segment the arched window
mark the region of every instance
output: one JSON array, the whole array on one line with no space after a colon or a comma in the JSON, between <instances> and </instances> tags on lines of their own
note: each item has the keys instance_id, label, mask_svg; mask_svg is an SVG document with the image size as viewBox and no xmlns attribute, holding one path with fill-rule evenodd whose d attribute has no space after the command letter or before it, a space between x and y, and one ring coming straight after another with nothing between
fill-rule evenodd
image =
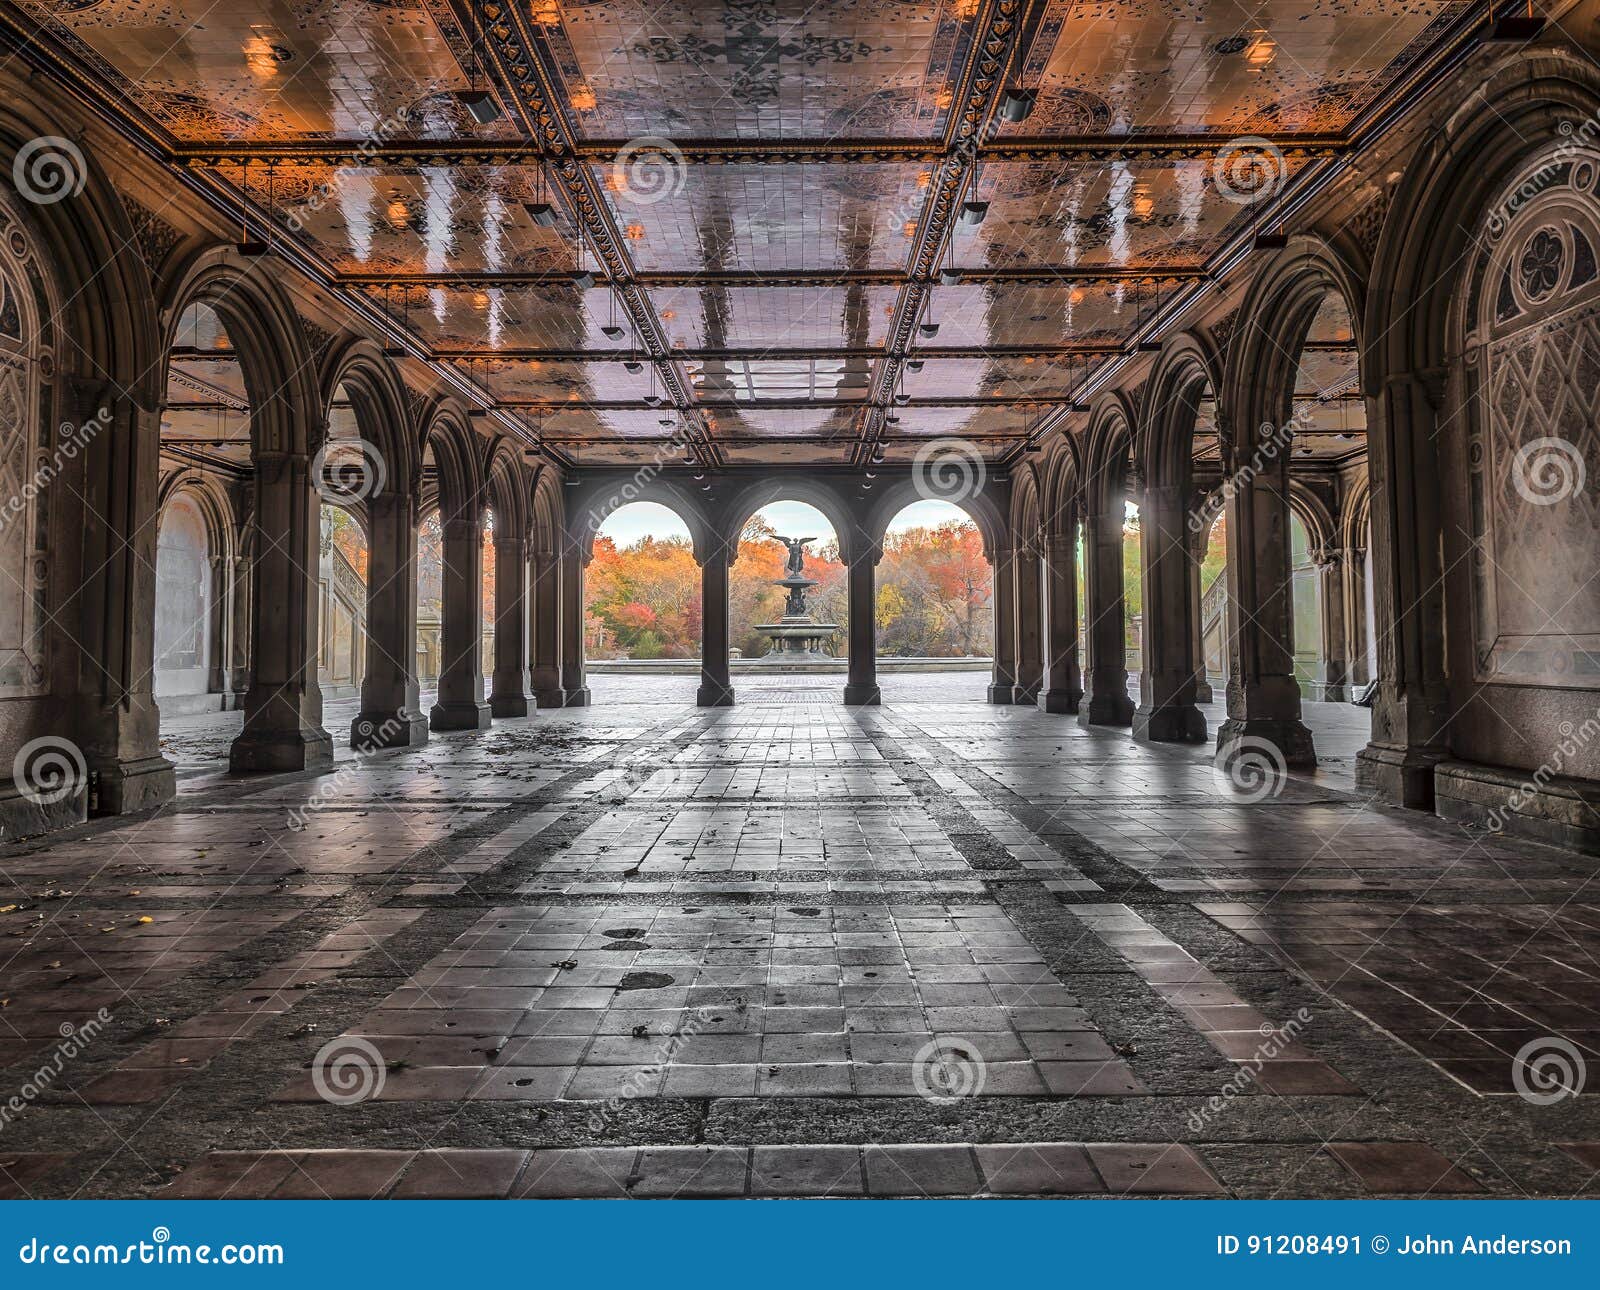
<instances>
[{"instance_id":1,"label":"arched window","mask_svg":"<svg viewBox=\"0 0 1600 1290\"><path fill-rule=\"evenodd\" d=\"M180 493L164 508L158 532L156 574L155 639L155 692L158 698L206 694L210 687L211 608L213 595L211 554L205 519L192 498Z\"/></svg>"}]
</instances>

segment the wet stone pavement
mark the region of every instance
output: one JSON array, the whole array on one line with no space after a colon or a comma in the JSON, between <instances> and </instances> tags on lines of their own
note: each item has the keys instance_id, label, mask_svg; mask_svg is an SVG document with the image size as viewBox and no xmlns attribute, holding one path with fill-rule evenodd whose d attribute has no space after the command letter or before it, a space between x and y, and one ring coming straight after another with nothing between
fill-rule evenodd
<instances>
[{"instance_id":1,"label":"wet stone pavement","mask_svg":"<svg viewBox=\"0 0 1600 1290\"><path fill-rule=\"evenodd\" d=\"M981 675L889 676L883 709L844 709L833 677L741 681L739 707L697 711L689 682L594 677L596 706L499 722L486 734L437 736L422 750L355 760L342 746L334 774L230 779L218 769L237 714L169 723L167 752L181 767L179 799L159 812L0 847L0 1196L350 1197L1148 1195L1600 1195L1600 1105L1584 1084L1600 1052L1600 895L1593 860L1363 803L1348 777L1363 712L1309 705L1327 769L1259 786L1229 784L1196 748L1135 746L1124 731L1082 731L1071 718L981 704Z\"/></svg>"}]
</instances>

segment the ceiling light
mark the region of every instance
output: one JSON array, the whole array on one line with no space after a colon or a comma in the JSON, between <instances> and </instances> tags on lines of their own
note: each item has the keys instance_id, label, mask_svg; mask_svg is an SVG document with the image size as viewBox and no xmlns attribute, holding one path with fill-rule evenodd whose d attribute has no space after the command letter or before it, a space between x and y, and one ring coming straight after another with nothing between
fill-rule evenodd
<instances>
[{"instance_id":1,"label":"ceiling light","mask_svg":"<svg viewBox=\"0 0 1600 1290\"><path fill-rule=\"evenodd\" d=\"M939 280L940 284L946 286L958 285L961 280L961 273L957 270L952 268L948 268L940 272Z\"/></svg>"},{"instance_id":2,"label":"ceiling light","mask_svg":"<svg viewBox=\"0 0 1600 1290\"><path fill-rule=\"evenodd\" d=\"M630 373L637 373L641 371L643 367L641 362L634 360L625 360L623 364L625 370Z\"/></svg>"},{"instance_id":3,"label":"ceiling light","mask_svg":"<svg viewBox=\"0 0 1600 1290\"><path fill-rule=\"evenodd\" d=\"M906 366L909 371L914 372L922 371L924 364L923 360L917 359L907 361Z\"/></svg>"},{"instance_id":4,"label":"ceiling light","mask_svg":"<svg viewBox=\"0 0 1600 1290\"><path fill-rule=\"evenodd\" d=\"M910 395L902 391L894 395L894 401L897 405L904 406L910 403Z\"/></svg>"},{"instance_id":5,"label":"ceiling light","mask_svg":"<svg viewBox=\"0 0 1600 1290\"><path fill-rule=\"evenodd\" d=\"M594 286L595 280L593 273L586 270L574 274L572 280L573 286L580 290L588 290Z\"/></svg>"},{"instance_id":6,"label":"ceiling light","mask_svg":"<svg viewBox=\"0 0 1600 1290\"><path fill-rule=\"evenodd\" d=\"M961 222L970 226L981 224L987 216L989 205L988 201L972 200L963 202L961 210Z\"/></svg>"},{"instance_id":7,"label":"ceiling light","mask_svg":"<svg viewBox=\"0 0 1600 1290\"><path fill-rule=\"evenodd\" d=\"M602 334L608 338L614 340L622 338L625 334L625 330L621 326L613 325L602 326Z\"/></svg>"},{"instance_id":8,"label":"ceiling light","mask_svg":"<svg viewBox=\"0 0 1600 1290\"><path fill-rule=\"evenodd\" d=\"M1159 340L1146 340L1136 343L1135 350L1136 353L1160 353L1163 347Z\"/></svg>"},{"instance_id":9,"label":"ceiling light","mask_svg":"<svg viewBox=\"0 0 1600 1290\"><path fill-rule=\"evenodd\" d=\"M874 448L871 459L874 464L881 464L885 459L886 452L883 444L877 443Z\"/></svg>"},{"instance_id":10,"label":"ceiling light","mask_svg":"<svg viewBox=\"0 0 1600 1290\"><path fill-rule=\"evenodd\" d=\"M544 202L526 204L527 212L532 221L538 226L547 228L554 227L558 222L558 216L555 208L552 204Z\"/></svg>"},{"instance_id":11,"label":"ceiling light","mask_svg":"<svg viewBox=\"0 0 1600 1290\"><path fill-rule=\"evenodd\" d=\"M1033 112L1037 98L1037 89L1016 86L1005 89L999 107L999 114L1002 120L1008 123L1017 124L1027 119Z\"/></svg>"},{"instance_id":12,"label":"ceiling light","mask_svg":"<svg viewBox=\"0 0 1600 1290\"><path fill-rule=\"evenodd\" d=\"M478 125L487 125L499 119L502 114L499 104L492 92L482 89L468 89L457 92L456 99Z\"/></svg>"},{"instance_id":13,"label":"ceiling light","mask_svg":"<svg viewBox=\"0 0 1600 1290\"><path fill-rule=\"evenodd\" d=\"M1273 233L1259 232L1254 236L1252 247L1255 251L1284 249L1287 245L1287 235L1282 232Z\"/></svg>"},{"instance_id":14,"label":"ceiling light","mask_svg":"<svg viewBox=\"0 0 1600 1290\"><path fill-rule=\"evenodd\" d=\"M931 339L938 335L940 325L936 322L925 322L919 325L919 332L924 338Z\"/></svg>"},{"instance_id":15,"label":"ceiling light","mask_svg":"<svg viewBox=\"0 0 1600 1290\"><path fill-rule=\"evenodd\" d=\"M644 400L649 407L658 408L662 406L665 401L662 396L653 393L646 396Z\"/></svg>"}]
</instances>

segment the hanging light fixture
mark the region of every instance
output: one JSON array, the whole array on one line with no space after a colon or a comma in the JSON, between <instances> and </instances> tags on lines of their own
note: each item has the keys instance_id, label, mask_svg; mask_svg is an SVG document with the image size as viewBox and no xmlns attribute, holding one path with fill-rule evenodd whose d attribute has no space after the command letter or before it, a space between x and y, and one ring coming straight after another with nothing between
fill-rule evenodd
<instances>
[{"instance_id":1,"label":"hanging light fixture","mask_svg":"<svg viewBox=\"0 0 1600 1290\"><path fill-rule=\"evenodd\" d=\"M469 0L469 8L472 19L470 46L471 66L468 89L457 92L456 99L477 125L487 125L499 119L502 114L499 103L492 92L478 86L480 47L482 36L478 12L477 0Z\"/></svg>"},{"instance_id":2,"label":"hanging light fixture","mask_svg":"<svg viewBox=\"0 0 1600 1290\"><path fill-rule=\"evenodd\" d=\"M541 160L536 171L536 182L535 201L526 205L526 209L532 221L538 226L547 228L554 227L558 221L557 209L546 199L544 192L544 165Z\"/></svg>"},{"instance_id":3,"label":"hanging light fixture","mask_svg":"<svg viewBox=\"0 0 1600 1290\"><path fill-rule=\"evenodd\" d=\"M616 319L616 284L612 282L609 289L610 305L610 321L608 325L602 328L602 332L608 339L617 340L622 338L625 334L624 328L618 325Z\"/></svg>"},{"instance_id":4,"label":"hanging light fixture","mask_svg":"<svg viewBox=\"0 0 1600 1290\"><path fill-rule=\"evenodd\" d=\"M1004 90L997 113L1004 122L1011 124L1017 124L1026 120L1032 113L1035 107L1038 93L1037 89L1018 86L1009 86Z\"/></svg>"}]
</instances>

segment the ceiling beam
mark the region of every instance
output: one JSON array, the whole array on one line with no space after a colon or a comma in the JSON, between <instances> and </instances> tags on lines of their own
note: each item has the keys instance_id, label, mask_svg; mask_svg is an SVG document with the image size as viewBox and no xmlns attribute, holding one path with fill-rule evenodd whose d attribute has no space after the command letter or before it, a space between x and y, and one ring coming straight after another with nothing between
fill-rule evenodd
<instances>
[{"instance_id":1,"label":"ceiling beam","mask_svg":"<svg viewBox=\"0 0 1600 1290\"><path fill-rule=\"evenodd\" d=\"M643 288L658 287L903 286L909 281L904 268L863 270L746 271L742 270L690 271L640 271L631 280ZM1209 275L1204 265L1143 268L1104 266L1004 268L958 268L962 284L999 284L1050 286L1065 283L1129 283L1153 286L1208 279ZM572 271L449 271L429 272L339 273L337 280L341 286L368 288L473 289L505 289L572 285ZM919 284L932 285L932 276Z\"/></svg>"},{"instance_id":2,"label":"ceiling beam","mask_svg":"<svg viewBox=\"0 0 1600 1290\"><path fill-rule=\"evenodd\" d=\"M468 166L535 165L569 157L595 166L608 166L631 151L633 141L572 139L566 147L544 150L534 142L306 138L258 142L223 140L178 142L169 149L168 160L181 167L204 168L249 165L359 169L414 169ZM949 156L949 145L900 139L764 140L672 140L685 165L744 165L869 164L934 165ZM1078 159L1167 161L1210 159L1237 146L1234 133L1197 134L1104 134L1051 137L987 137L970 144L972 154L989 161L1047 162ZM1259 136L1288 157L1310 159L1339 155L1349 146L1342 134L1279 132Z\"/></svg>"}]
</instances>

